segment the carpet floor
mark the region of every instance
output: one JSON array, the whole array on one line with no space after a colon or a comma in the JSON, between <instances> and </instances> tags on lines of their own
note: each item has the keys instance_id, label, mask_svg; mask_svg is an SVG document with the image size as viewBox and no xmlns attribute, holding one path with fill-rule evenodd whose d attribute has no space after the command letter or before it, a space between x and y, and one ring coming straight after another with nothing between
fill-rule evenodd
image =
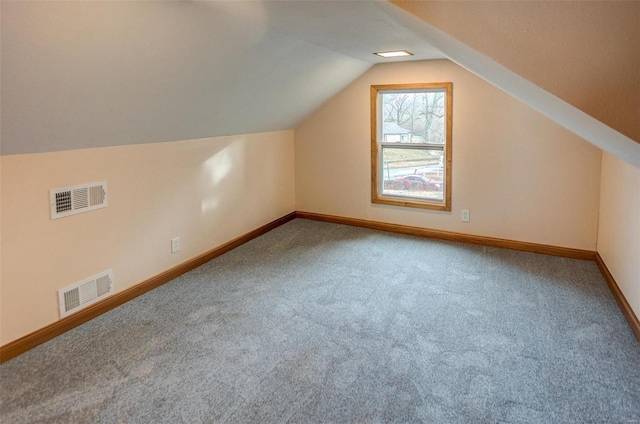
<instances>
[{"instance_id":1,"label":"carpet floor","mask_svg":"<svg viewBox=\"0 0 640 424\"><path fill-rule=\"evenodd\" d=\"M640 349L594 262L402 236L353 227L296 219L158 288L0 366L0 422L7 423L399 423L640 423Z\"/></svg>"}]
</instances>

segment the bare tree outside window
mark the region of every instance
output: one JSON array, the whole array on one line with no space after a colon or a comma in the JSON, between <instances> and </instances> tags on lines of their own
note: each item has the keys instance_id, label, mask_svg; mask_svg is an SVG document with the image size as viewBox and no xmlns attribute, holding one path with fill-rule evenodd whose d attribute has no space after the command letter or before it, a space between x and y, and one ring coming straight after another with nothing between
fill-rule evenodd
<instances>
[{"instance_id":1,"label":"bare tree outside window","mask_svg":"<svg viewBox=\"0 0 640 424\"><path fill-rule=\"evenodd\" d=\"M445 92L434 92L400 93L390 92L382 94L382 102L384 123L392 122L412 133L410 142L444 144L445 128Z\"/></svg>"},{"instance_id":2,"label":"bare tree outside window","mask_svg":"<svg viewBox=\"0 0 640 424\"><path fill-rule=\"evenodd\" d=\"M372 173L375 177L372 181L372 202L444 210L450 210L451 140L451 106L452 83L420 84L377 86L372 86Z\"/></svg>"}]
</instances>

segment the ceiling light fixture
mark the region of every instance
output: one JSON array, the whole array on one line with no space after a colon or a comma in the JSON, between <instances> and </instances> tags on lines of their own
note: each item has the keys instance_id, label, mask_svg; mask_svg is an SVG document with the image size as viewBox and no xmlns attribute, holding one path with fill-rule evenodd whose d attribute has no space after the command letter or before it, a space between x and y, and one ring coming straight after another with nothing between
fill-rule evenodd
<instances>
[{"instance_id":1,"label":"ceiling light fixture","mask_svg":"<svg viewBox=\"0 0 640 424\"><path fill-rule=\"evenodd\" d=\"M385 58L393 58L395 57L410 56L414 54L406 50L400 50L396 51L378 52L377 52L373 54Z\"/></svg>"}]
</instances>

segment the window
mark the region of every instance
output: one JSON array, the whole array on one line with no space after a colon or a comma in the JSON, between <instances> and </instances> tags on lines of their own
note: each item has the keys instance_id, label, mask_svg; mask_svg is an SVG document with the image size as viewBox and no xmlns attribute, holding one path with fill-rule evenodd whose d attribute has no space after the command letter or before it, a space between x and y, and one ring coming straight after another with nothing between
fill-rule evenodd
<instances>
[{"instance_id":1,"label":"window","mask_svg":"<svg viewBox=\"0 0 640 424\"><path fill-rule=\"evenodd\" d=\"M452 83L437 83L392 85L377 85L371 87L372 153L372 202L392 205L451 211L451 160L452 138Z\"/></svg>"}]
</instances>

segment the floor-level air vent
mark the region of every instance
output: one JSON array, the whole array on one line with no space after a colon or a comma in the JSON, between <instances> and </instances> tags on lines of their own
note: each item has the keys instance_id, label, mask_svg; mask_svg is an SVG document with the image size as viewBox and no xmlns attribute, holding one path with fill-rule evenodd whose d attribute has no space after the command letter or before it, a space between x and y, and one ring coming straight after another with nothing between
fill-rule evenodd
<instances>
[{"instance_id":1,"label":"floor-level air vent","mask_svg":"<svg viewBox=\"0 0 640 424\"><path fill-rule=\"evenodd\" d=\"M58 291L59 295L60 314L61 318L84 308L109 295L113 292L113 283L112 270L108 270L85 280Z\"/></svg>"},{"instance_id":2,"label":"floor-level air vent","mask_svg":"<svg viewBox=\"0 0 640 424\"><path fill-rule=\"evenodd\" d=\"M106 181L50 190L51 214L51 218L54 219L102 208L107 206L107 188Z\"/></svg>"}]
</instances>

